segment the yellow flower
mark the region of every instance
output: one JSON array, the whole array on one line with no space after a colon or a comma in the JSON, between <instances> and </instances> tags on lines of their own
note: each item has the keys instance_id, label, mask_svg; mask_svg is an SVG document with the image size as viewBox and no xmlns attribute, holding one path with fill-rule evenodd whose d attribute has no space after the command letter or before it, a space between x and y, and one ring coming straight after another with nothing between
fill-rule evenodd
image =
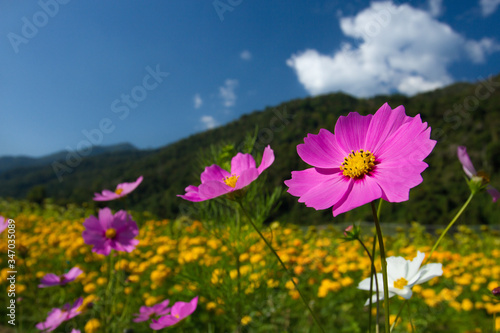
<instances>
[{"instance_id":1,"label":"yellow flower","mask_svg":"<svg viewBox=\"0 0 500 333\"><path fill-rule=\"evenodd\" d=\"M215 309L216 309L217 306L215 302L209 302L208 304L207 302L206 309L209 311Z\"/></svg>"},{"instance_id":2,"label":"yellow flower","mask_svg":"<svg viewBox=\"0 0 500 333\"><path fill-rule=\"evenodd\" d=\"M241 318L241 324L244 326L248 325L252 320L250 316L245 316Z\"/></svg>"},{"instance_id":3,"label":"yellow flower","mask_svg":"<svg viewBox=\"0 0 500 333\"><path fill-rule=\"evenodd\" d=\"M91 319L86 323L85 328L85 333L94 333L98 332L98 331L101 326L100 322L99 320L94 318L95 319Z\"/></svg>"},{"instance_id":4,"label":"yellow flower","mask_svg":"<svg viewBox=\"0 0 500 333\"><path fill-rule=\"evenodd\" d=\"M107 283L107 279L104 277L99 277L96 282L97 282L98 285L103 285Z\"/></svg>"},{"instance_id":5,"label":"yellow flower","mask_svg":"<svg viewBox=\"0 0 500 333\"><path fill-rule=\"evenodd\" d=\"M94 293L96 289L96 285L93 283L89 283L84 286L84 292L89 294Z\"/></svg>"},{"instance_id":6,"label":"yellow flower","mask_svg":"<svg viewBox=\"0 0 500 333\"><path fill-rule=\"evenodd\" d=\"M471 311L474 307L474 305L470 299L466 298L467 299L462 300L462 304L461 306L463 311Z\"/></svg>"}]
</instances>

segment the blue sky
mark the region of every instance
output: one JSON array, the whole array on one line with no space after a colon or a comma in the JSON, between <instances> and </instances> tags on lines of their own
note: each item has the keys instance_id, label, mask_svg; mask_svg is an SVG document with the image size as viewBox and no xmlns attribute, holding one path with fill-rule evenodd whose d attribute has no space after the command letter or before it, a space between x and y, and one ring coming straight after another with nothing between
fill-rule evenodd
<instances>
[{"instance_id":1,"label":"blue sky","mask_svg":"<svg viewBox=\"0 0 500 333\"><path fill-rule=\"evenodd\" d=\"M140 148L157 148L195 133L227 123L245 114L292 99L342 90L357 97L396 92L410 95L444 86L456 81L475 81L500 72L500 0L456 1L300 1L226 0L186 1L133 1L61 0L15 1L0 0L0 155L42 156L56 151L86 149L85 140L104 145L129 142Z\"/></svg>"}]
</instances>

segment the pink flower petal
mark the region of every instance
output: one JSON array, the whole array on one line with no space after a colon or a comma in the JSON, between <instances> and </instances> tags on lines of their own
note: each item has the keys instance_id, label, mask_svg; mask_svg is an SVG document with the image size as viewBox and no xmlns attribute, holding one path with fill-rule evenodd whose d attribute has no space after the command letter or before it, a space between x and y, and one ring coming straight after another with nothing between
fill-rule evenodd
<instances>
[{"instance_id":1,"label":"pink flower petal","mask_svg":"<svg viewBox=\"0 0 500 333\"><path fill-rule=\"evenodd\" d=\"M468 154L465 146L460 146L457 148L457 152L458 158L462 165L464 171L469 178L471 178L477 174L477 173L472 163Z\"/></svg>"},{"instance_id":2,"label":"pink flower petal","mask_svg":"<svg viewBox=\"0 0 500 333\"><path fill-rule=\"evenodd\" d=\"M334 205L332 210L334 217L340 214L350 210L368 203L381 197L382 191L380 187L374 178L366 175L363 179L357 179L352 182L352 187L349 193L344 198Z\"/></svg>"},{"instance_id":3,"label":"pink flower petal","mask_svg":"<svg viewBox=\"0 0 500 333\"><path fill-rule=\"evenodd\" d=\"M486 190L492 197L492 201L495 202L499 199L500 199L500 192L496 189L490 185L488 185L486 189Z\"/></svg>"},{"instance_id":4,"label":"pink flower petal","mask_svg":"<svg viewBox=\"0 0 500 333\"><path fill-rule=\"evenodd\" d=\"M205 200L200 197L200 196L198 187L191 185L190 185L185 189L186 193L185 195L177 195L177 196L189 201L196 202L202 201Z\"/></svg>"},{"instance_id":5,"label":"pink flower petal","mask_svg":"<svg viewBox=\"0 0 500 333\"><path fill-rule=\"evenodd\" d=\"M261 163L257 169L259 175L273 163L275 159L274 153L270 146L268 145L264 150L264 151Z\"/></svg>"},{"instance_id":6,"label":"pink flower petal","mask_svg":"<svg viewBox=\"0 0 500 333\"><path fill-rule=\"evenodd\" d=\"M312 187L300 197L298 201L305 203L307 207L312 207L319 210L328 208L338 203L343 198L345 194L349 192L352 185L352 181L344 176L340 172L328 173L329 170L316 168L313 171L325 177L323 182L316 183L316 186ZM303 177L305 174L295 174L295 176ZM311 174L307 174L307 177L311 176Z\"/></svg>"},{"instance_id":7,"label":"pink flower petal","mask_svg":"<svg viewBox=\"0 0 500 333\"><path fill-rule=\"evenodd\" d=\"M199 190L200 196L204 200L206 200L214 198L230 192L234 189L220 181L206 181L199 186Z\"/></svg>"},{"instance_id":8,"label":"pink flower petal","mask_svg":"<svg viewBox=\"0 0 500 333\"><path fill-rule=\"evenodd\" d=\"M365 144L366 149L369 149L372 153L378 150L381 144L403 124L411 119L411 117L407 117L403 106L400 106L392 110L386 102L375 114L372 119L366 133Z\"/></svg>"},{"instance_id":9,"label":"pink flower petal","mask_svg":"<svg viewBox=\"0 0 500 333\"><path fill-rule=\"evenodd\" d=\"M113 219L113 215L110 209L110 208L107 207L100 210L98 216L99 214L99 221L102 228L105 231L110 228L112 227Z\"/></svg>"},{"instance_id":10,"label":"pink flower petal","mask_svg":"<svg viewBox=\"0 0 500 333\"><path fill-rule=\"evenodd\" d=\"M204 172L201 175L201 182L204 183L210 181L215 181L222 182L224 178L231 176L229 172L214 164L210 166L205 168Z\"/></svg>"},{"instance_id":11,"label":"pink flower petal","mask_svg":"<svg viewBox=\"0 0 500 333\"><path fill-rule=\"evenodd\" d=\"M402 160L407 159L422 160L430 154L436 143L436 140L430 140L430 128L427 128L427 123L422 123L419 115L404 124L396 131L381 145L377 151L371 151L373 152L377 160Z\"/></svg>"},{"instance_id":12,"label":"pink flower petal","mask_svg":"<svg viewBox=\"0 0 500 333\"><path fill-rule=\"evenodd\" d=\"M256 163L254 159L250 154L245 154L239 153L231 159L231 175L240 175L246 170L251 168L256 169Z\"/></svg>"},{"instance_id":13,"label":"pink flower petal","mask_svg":"<svg viewBox=\"0 0 500 333\"><path fill-rule=\"evenodd\" d=\"M302 159L308 164L315 167L326 168L338 168L343 162L345 157L347 156L345 150L340 149L334 136L330 131L321 128L318 135L308 134L306 138L304 138L304 144L299 144L297 147L297 152Z\"/></svg>"},{"instance_id":14,"label":"pink flower petal","mask_svg":"<svg viewBox=\"0 0 500 333\"><path fill-rule=\"evenodd\" d=\"M234 190L238 190L244 188L256 179L258 178L259 174L257 169L255 168L251 168L242 172L239 177L236 183Z\"/></svg>"},{"instance_id":15,"label":"pink flower petal","mask_svg":"<svg viewBox=\"0 0 500 333\"><path fill-rule=\"evenodd\" d=\"M368 130L372 116L372 115L363 116L355 112L350 112L347 117L340 116L335 126L335 136L339 148L344 151L343 157L346 157L352 150L356 151L360 149L369 149L365 147L365 136Z\"/></svg>"}]
</instances>

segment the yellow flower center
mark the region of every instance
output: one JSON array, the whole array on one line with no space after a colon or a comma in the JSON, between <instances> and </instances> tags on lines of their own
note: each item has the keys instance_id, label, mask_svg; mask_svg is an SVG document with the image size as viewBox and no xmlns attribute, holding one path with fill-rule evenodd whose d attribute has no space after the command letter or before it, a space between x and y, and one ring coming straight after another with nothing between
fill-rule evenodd
<instances>
[{"instance_id":1,"label":"yellow flower center","mask_svg":"<svg viewBox=\"0 0 500 333\"><path fill-rule=\"evenodd\" d=\"M361 149L361 150L355 152L352 150L350 154L344 160L340 168L345 176L352 178L359 178L370 172L374 168L375 164L375 157L369 150L365 151Z\"/></svg>"},{"instance_id":2,"label":"yellow flower center","mask_svg":"<svg viewBox=\"0 0 500 333\"><path fill-rule=\"evenodd\" d=\"M123 192L123 189L121 188L117 188L115 191L116 194L119 195Z\"/></svg>"},{"instance_id":3,"label":"yellow flower center","mask_svg":"<svg viewBox=\"0 0 500 333\"><path fill-rule=\"evenodd\" d=\"M111 228L106 230L105 237L109 239L112 239L116 237L116 230L113 228Z\"/></svg>"},{"instance_id":4,"label":"yellow flower center","mask_svg":"<svg viewBox=\"0 0 500 333\"><path fill-rule=\"evenodd\" d=\"M398 279L398 280L394 282L394 287L399 289L403 289L408 283L408 282L405 278L402 278Z\"/></svg>"},{"instance_id":5,"label":"yellow flower center","mask_svg":"<svg viewBox=\"0 0 500 333\"><path fill-rule=\"evenodd\" d=\"M224 183L229 186L233 188L235 188L237 180L238 180L239 176L233 175L229 176L224 178Z\"/></svg>"}]
</instances>

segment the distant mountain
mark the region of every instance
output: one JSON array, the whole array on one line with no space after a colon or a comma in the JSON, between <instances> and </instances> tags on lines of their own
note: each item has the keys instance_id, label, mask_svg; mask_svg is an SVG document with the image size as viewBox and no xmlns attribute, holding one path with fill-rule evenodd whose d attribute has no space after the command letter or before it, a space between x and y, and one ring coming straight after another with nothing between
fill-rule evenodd
<instances>
[{"instance_id":1,"label":"distant mountain","mask_svg":"<svg viewBox=\"0 0 500 333\"><path fill-rule=\"evenodd\" d=\"M493 186L500 188L500 75L475 83L457 83L444 88L410 97L395 95L358 99L342 93L336 93L294 100L248 114L224 126L194 135L159 149L148 151L132 150L87 157L75 162L64 158L58 163L13 169L0 173L0 197L27 198L38 201L51 197L57 203L65 204L70 202L100 205L91 201L93 193L106 188L113 189L119 182L135 180L141 174L145 181L129 197L127 203L129 209L146 210L160 217L174 218L196 206L177 197L190 184L197 185L203 168L214 161L202 161L211 145L233 144L239 152L246 135L258 129L255 151L259 155L269 143L275 152L276 160L266 171L268 190L284 186L283 181L291 177L291 171L307 168L297 154L296 147L308 133L317 133L321 127L333 131L338 117L355 110L361 114L372 114L387 101L392 108L403 104L408 116L418 115L432 127L432 138L438 141L434 150L425 161L429 166L423 173L423 183L411 190L409 202L382 205L383 222L406 222L417 221L428 224L445 224L450 220L469 195L462 170L456 154L457 145L466 145L476 168L486 170L491 176ZM304 224L321 224L331 222L371 221L371 211L364 207L333 217L330 209L318 212L297 202L297 198L284 192L280 208L272 218L280 221ZM460 220L472 224L500 223L500 204L492 204L488 193L476 196ZM114 202L105 203L113 208L122 208Z\"/></svg>"},{"instance_id":2,"label":"distant mountain","mask_svg":"<svg viewBox=\"0 0 500 333\"><path fill-rule=\"evenodd\" d=\"M68 153L67 151L62 151L37 158L25 156L8 156L0 157L0 173L17 168L44 166L48 165L55 161L60 161L65 159ZM137 151L136 147L129 143L123 143L109 146L93 146L89 156L96 156L109 153L124 152Z\"/></svg>"}]
</instances>

